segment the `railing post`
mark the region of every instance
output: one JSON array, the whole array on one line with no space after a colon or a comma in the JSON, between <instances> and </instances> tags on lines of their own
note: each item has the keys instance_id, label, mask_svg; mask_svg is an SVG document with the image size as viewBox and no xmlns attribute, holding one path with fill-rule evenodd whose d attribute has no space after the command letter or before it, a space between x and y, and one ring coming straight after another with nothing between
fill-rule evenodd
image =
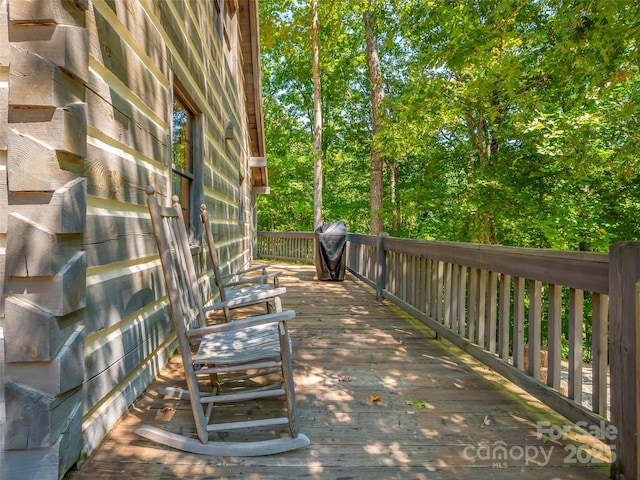
<instances>
[{"instance_id":1,"label":"railing post","mask_svg":"<svg viewBox=\"0 0 640 480\"><path fill-rule=\"evenodd\" d=\"M384 249L384 240L389 237L388 233L384 232L378 233L377 250L377 262L376 266L377 270L376 283L376 290L377 294L376 297L378 301L381 301L383 297L383 291L386 285L386 253Z\"/></svg>"},{"instance_id":2,"label":"railing post","mask_svg":"<svg viewBox=\"0 0 640 480\"><path fill-rule=\"evenodd\" d=\"M610 335L611 408L611 423L617 430L614 446L615 460L612 465L611 478L621 480L637 479L639 474L638 461L640 454L638 439L640 431L638 424L640 405L640 381L638 377L640 370L640 304L639 300L640 260L640 242L618 242L611 247L609 255Z\"/></svg>"}]
</instances>

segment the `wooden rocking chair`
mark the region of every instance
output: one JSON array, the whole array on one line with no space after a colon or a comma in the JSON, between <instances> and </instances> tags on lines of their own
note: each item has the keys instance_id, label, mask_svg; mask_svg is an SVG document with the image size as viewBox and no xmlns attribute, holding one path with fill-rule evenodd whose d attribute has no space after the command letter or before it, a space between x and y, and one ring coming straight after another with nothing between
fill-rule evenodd
<instances>
[{"instance_id":1,"label":"wooden rocking chair","mask_svg":"<svg viewBox=\"0 0 640 480\"><path fill-rule=\"evenodd\" d=\"M169 432L151 425L142 425L134 431L144 438L188 452L217 456L257 456L279 453L307 446L310 442L306 436L298 433L297 416L291 358L291 345L286 322L295 317L295 312L289 310L251 317L208 327L181 210L176 197L172 207L164 207L159 204L152 187L147 187L147 200L162 264L188 390L166 389L163 393L182 399L189 399L195 423L198 439ZM212 418L218 404L245 402L284 395L287 416L220 423L213 423ZM246 389L225 394L219 392L217 384L218 375L251 373L246 376L253 376L255 371L273 371L274 367L279 371L281 384L273 388ZM226 432L236 429L268 428L288 425L288 435L247 442L209 441L210 432ZM205 381L208 385L206 393L200 390Z\"/></svg>"},{"instance_id":2,"label":"wooden rocking chair","mask_svg":"<svg viewBox=\"0 0 640 480\"><path fill-rule=\"evenodd\" d=\"M267 272L269 265L261 265L242 270L226 275L222 275L219 265L217 251L210 224L206 206L202 204L200 216L203 225L214 276L214 280L220 295L221 304L249 295L263 295L267 292L272 292L276 289L280 289L278 279L282 272ZM282 310L279 295L266 300L267 312ZM222 306L227 321L231 321L230 307ZM258 276L253 276L256 272L261 272Z\"/></svg>"}]
</instances>

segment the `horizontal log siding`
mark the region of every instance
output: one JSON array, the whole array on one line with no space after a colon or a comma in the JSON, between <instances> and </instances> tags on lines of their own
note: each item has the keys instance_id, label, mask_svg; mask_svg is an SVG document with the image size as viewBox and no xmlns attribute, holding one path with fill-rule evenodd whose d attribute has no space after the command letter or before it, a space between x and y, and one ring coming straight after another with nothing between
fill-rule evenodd
<instances>
[{"instance_id":1,"label":"horizontal log siding","mask_svg":"<svg viewBox=\"0 0 640 480\"><path fill-rule=\"evenodd\" d=\"M219 256L225 270L235 269L250 263L250 189L240 189L240 176L248 177L249 146L242 88L240 46L233 56L238 63L235 76L224 58L221 40L213 23L213 2L145 1L116 0L111 2L92 2L87 12L87 27L89 34L89 75L87 87L88 125L86 169L87 187L87 226L83 241L87 259L87 289L84 400L83 409L84 451L91 451L160 370L176 347L161 268L146 204L145 187L153 185L158 195L168 201L170 178L170 135L173 75L197 110L199 139L194 139L204 161L199 179L220 252ZM214 295L206 270L206 252L195 250L195 255L206 296ZM225 141L224 130L228 120L234 124L235 140ZM247 207L242 219L239 207L244 192Z\"/></svg>"},{"instance_id":2,"label":"horizontal log siding","mask_svg":"<svg viewBox=\"0 0 640 480\"><path fill-rule=\"evenodd\" d=\"M0 8L0 118L6 119L8 110L8 90L10 55L10 48L8 40L8 13L6 8ZM5 417L5 399L4 395L5 385L4 364L5 360L4 347L4 326L5 322L4 305L4 297L0 294L0 425L0 451L4 451L6 426ZM8 205L7 164L7 126L6 122L0 122L0 210ZM6 233L6 220L5 215L0 215L0 253L0 292L4 292Z\"/></svg>"}]
</instances>

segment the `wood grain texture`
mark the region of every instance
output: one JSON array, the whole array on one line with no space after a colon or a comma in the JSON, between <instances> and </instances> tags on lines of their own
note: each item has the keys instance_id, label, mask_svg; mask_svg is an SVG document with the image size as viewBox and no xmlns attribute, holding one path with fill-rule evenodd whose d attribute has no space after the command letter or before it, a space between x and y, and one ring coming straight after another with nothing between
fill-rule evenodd
<instances>
[{"instance_id":1,"label":"wood grain texture","mask_svg":"<svg viewBox=\"0 0 640 480\"><path fill-rule=\"evenodd\" d=\"M149 312L142 312L134 318L121 324L118 329L106 338L101 336L95 337L86 346L87 351L84 360L86 378L83 387L84 411L90 411L106 396L115 388L124 381L131 371L135 371L148 358L168 339L172 339L173 329L166 305L159 305Z\"/></svg>"},{"instance_id":2,"label":"wood grain texture","mask_svg":"<svg viewBox=\"0 0 640 480\"><path fill-rule=\"evenodd\" d=\"M9 72L8 67L0 65L0 118L8 118L8 102L9 90L8 86L9 78ZM5 121L0 122L0 151L6 154L7 142L7 133L9 128L7 122Z\"/></svg>"},{"instance_id":3,"label":"wood grain texture","mask_svg":"<svg viewBox=\"0 0 640 480\"><path fill-rule=\"evenodd\" d=\"M25 49L19 44L11 44L11 65L9 83L9 103L12 107L31 108L54 108L63 106L67 104L82 101L84 97L84 90L82 86L55 64L35 53ZM16 111L13 115L15 121Z\"/></svg>"},{"instance_id":4,"label":"wood grain texture","mask_svg":"<svg viewBox=\"0 0 640 480\"><path fill-rule=\"evenodd\" d=\"M23 277L48 276L55 275L70 258L74 255L77 248L73 247L69 248L64 242L60 242L55 232L34 222L29 218L15 212L9 214L8 223L8 229L12 233L8 238L6 250L7 257L5 266L8 275Z\"/></svg>"},{"instance_id":5,"label":"wood grain texture","mask_svg":"<svg viewBox=\"0 0 640 480\"><path fill-rule=\"evenodd\" d=\"M57 447L44 449L28 450L0 451L0 459L3 465L3 474L8 478L36 478L44 480L58 480L58 474L59 452Z\"/></svg>"},{"instance_id":6,"label":"wood grain texture","mask_svg":"<svg viewBox=\"0 0 640 480\"><path fill-rule=\"evenodd\" d=\"M56 190L50 195L41 195L36 196L30 195L28 199L31 203L19 204L13 203L10 208L6 209L7 213L11 212L28 218L42 227L59 234L80 233L84 231L86 223L86 180L82 177L78 177ZM6 231L8 216L1 216L0 221L0 231ZM27 195L33 192L22 192Z\"/></svg>"},{"instance_id":7,"label":"wood grain texture","mask_svg":"<svg viewBox=\"0 0 640 480\"><path fill-rule=\"evenodd\" d=\"M100 198L135 204L144 205L145 200L144 191L147 185L156 185L159 195L166 196L167 171L160 172L155 166L137 158L130 154L121 150L109 149L108 145L101 144L94 139L88 144L85 168L85 173L87 180L87 193Z\"/></svg>"},{"instance_id":8,"label":"wood grain texture","mask_svg":"<svg viewBox=\"0 0 640 480\"><path fill-rule=\"evenodd\" d=\"M67 426L70 418L80 404L81 391L77 389L56 397L48 396L12 381L7 381L5 393L6 397L7 431L6 446L7 450L46 447L51 446Z\"/></svg>"},{"instance_id":9,"label":"wood grain texture","mask_svg":"<svg viewBox=\"0 0 640 480\"><path fill-rule=\"evenodd\" d=\"M133 2L129 0L114 0L93 5L95 11L99 13L116 28L115 25L123 25L118 30L131 48L137 51L140 57L147 56L149 68L157 69L161 73L157 76L168 79L170 74L170 55L166 44L159 30L154 26L152 21L145 12L140 2ZM88 16L95 15L92 11L88 11Z\"/></svg>"},{"instance_id":10,"label":"wood grain texture","mask_svg":"<svg viewBox=\"0 0 640 480\"><path fill-rule=\"evenodd\" d=\"M83 27L85 24L85 13L87 6L86 0L72 1L48 0L31 1L13 0L9 0L8 3L11 22L19 25L23 24L32 25L47 25L52 23L57 24L73 25Z\"/></svg>"},{"instance_id":11,"label":"wood grain texture","mask_svg":"<svg viewBox=\"0 0 640 480\"><path fill-rule=\"evenodd\" d=\"M46 25L35 29L31 26L18 26L12 27L11 34L12 48L19 48L27 51L58 67L82 84L86 84L88 77L88 33L85 28L66 25Z\"/></svg>"},{"instance_id":12,"label":"wood grain texture","mask_svg":"<svg viewBox=\"0 0 640 480\"><path fill-rule=\"evenodd\" d=\"M143 258L157 255L157 249L154 244L151 225L149 219L138 212L134 212L129 209L123 209L128 205L115 203L110 204L90 205L87 211L87 229L84 240L86 245L87 263L90 268L128 261L134 258Z\"/></svg>"},{"instance_id":13,"label":"wood grain texture","mask_svg":"<svg viewBox=\"0 0 640 480\"><path fill-rule=\"evenodd\" d=\"M2 472L3 478L12 479L20 479L59 480L62 473L70 469L77 460L70 452L76 452L80 450L82 415L80 404L70 413L68 422L63 427L57 442L52 447L24 450L0 451L0 458L3 468Z\"/></svg>"},{"instance_id":14,"label":"wood grain texture","mask_svg":"<svg viewBox=\"0 0 640 480\"><path fill-rule=\"evenodd\" d=\"M57 356L60 350L82 319L81 315L77 313L62 317L57 317L49 311L40 308L33 304L13 296L8 296L5 301L5 322L4 333L6 341L5 353L7 362L38 362L50 360Z\"/></svg>"},{"instance_id":15,"label":"wood grain texture","mask_svg":"<svg viewBox=\"0 0 640 480\"><path fill-rule=\"evenodd\" d=\"M13 129L20 135L32 138L54 150L71 154L83 158L86 154L87 117L86 104L78 102L53 109L12 109L9 113L9 120ZM13 155L10 147L8 155Z\"/></svg>"},{"instance_id":16,"label":"wood grain texture","mask_svg":"<svg viewBox=\"0 0 640 480\"><path fill-rule=\"evenodd\" d=\"M38 305L50 311L57 316L63 316L83 308L86 303L85 295L86 285L86 265L84 252L77 252L54 276L44 277L8 277L5 286L5 293L14 295L27 301Z\"/></svg>"},{"instance_id":17,"label":"wood grain texture","mask_svg":"<svg viewBox=\"0 0 640 480\"><path fill-rule=\"evenodd\" d=\"M0 5L0 67L8 67L10 62L10 44L8 39L9 33L8 11L6 2Z\"/></svg>"},{"instance_id":18,"label":"wood grain texture","mask_svg":"<svg viewBox=\"0 0 640 480\"><path fill-rule=\"evenodd\" d=\"M88 116L88 126L129 151L167 166L169 151L168 145L169 135L164 125L159 125L135 105L127 96L127 92L121 92L110 87L106 80L92 70L89 76L90 87L87 92Z\"/></svg>"},{"instance_id":19,"label":"wood grain texture","mask_svg":"<svg viewBox=\"0 0 640 480\"><path fill-rule=\"evenodd\" d=\"M112 15L104 16L99 9L92 9L92 20L89 24L90 40L90 53L97 61L97 68L101 73L108 72L110 79L109 83L114 88L130 95L132 101L136 101L145 108L152 112L160 119L166 121L167 110L171 95L167 90L167 70L166 59L164 64L156 65L150 61L146 53L146 45L139 45L128 43L133 40L116 17ZM139 30L137 25L134 31Z\"/></svg>"},{"instance_id":20,"label":"wood grain texture","mask_svg":"<svg viewBox=\"0 0 640 480\"><path fill-rule=\"evenodd\" d=\"M21 382L22 386L36 390L42 394L53 397L59 396L63 393L75 389L81 385L84 379L83 359L84 355L84 341L83 326L78 326L68 338L56 356L49 361L36 363L32 362L8 363L6 370L7 378Z\"/></svg>"},{"instance_id":21,"label":"wood grain texture","mask_svg":"<svg viewBox=\"0 0 640 480\"><path fill-rule=\"evenodd\" d=\"M615 440L617 458L612 470L613 477L620 480L636 478L640 475L639 455L640 445L638 438L640 428L638 424L640 385L639 373L640 367L639 330L640 320L640 305L638 289L640 278L640 242L619 242L612 246L610 252L611 271L610 276L610 350L611 380L611 418L619 433Z\"/></svg>"},{"instance_id":22,"label":"wood grain texture","mask_svg":"<svg viewBox=\"0 0 640 480\"><path fill-rule=\"evenodd\" d=\"M88 334L116 325L129 316L163 298L166 294L159 260L155 258L149 261L136 264L122 265L114 264L97 272L88 271L87 282L87 298L85 323Z\"/></svg>"},{"instance_id":23,"label":"wood grain texture","mask_svg":"<svg viewBox=\"0 0 640 480\"><path fill-rule=\"evenodd\" d=\"M32 192L53 191L64 186L69 182L77 178L77 173L62 168L63 161L54 148L38 140L20 133L14 129L10 129L8 135L8 150L7 169L9 181L9 188L11 192Z\"/></svg>"}]
</instances>

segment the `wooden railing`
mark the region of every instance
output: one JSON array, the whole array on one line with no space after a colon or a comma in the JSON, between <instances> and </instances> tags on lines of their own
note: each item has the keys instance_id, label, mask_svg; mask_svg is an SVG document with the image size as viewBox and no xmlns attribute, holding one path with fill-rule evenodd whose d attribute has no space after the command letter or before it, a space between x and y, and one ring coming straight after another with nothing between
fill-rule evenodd
<instances>
[{"instance_id":1,"label":"wooden railing","mask_svg":"<svg viewBox=\"0 0 640 480\"><path fill-rule=\"evenodd\" d=\"M312 261L314 252L314 236L313 232L258 232L257 237L256 256L259 257L297 261Z\"/></svg>"},{"instance_id":2,"label":"wooden railing","mask_svg":"<svg viewBox=\"0 0 640 480\"><path fill-rule=\"evenodd\" d=\"M349 233L346 253L348 270L375 288L379 299L388 299L420 320L434 331L541 400L578 425L596 426L605 424L611 427L605 440L612 441L615 461L612 467L613 478L638 478L638 402L640 358L637 347L640 331L640 244L626 242L613 245L609 254L519 248L457 243L420 241ZM258 244L261 257L313 260L313 232L291 234L259 233ZM584 351L584 337L590 337L590 351ZM302 238L307 248L298 247ZM271 251L267 243L280 249Z\"/></svg>"}]
</instances>

